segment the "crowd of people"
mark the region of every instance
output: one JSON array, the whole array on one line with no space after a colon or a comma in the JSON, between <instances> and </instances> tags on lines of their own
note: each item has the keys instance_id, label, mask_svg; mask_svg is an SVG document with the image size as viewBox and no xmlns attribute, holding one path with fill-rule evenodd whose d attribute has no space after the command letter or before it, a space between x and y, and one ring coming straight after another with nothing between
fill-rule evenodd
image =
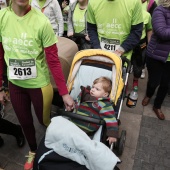
<instances>
[{"instance_id":1,"label":"crowd of people","mask_svg":"<svg viewBox=\"0 0 170 170\"><path fill-rule=\"evenodd\" d=\"M133 88L138 86L138 78L145 78L145 64L148 71L148 77L146 94L142 102L142 106L147 106L158 87L153 106L153 111L159 119L164 120L165 116L161 109L162 104L170 88L170 74L168 74L170 70L170 24L169 20L170 8L170 0L75 0L13 0L9 1L1 0L0 5L1 9L0 14L0 102L4 105L9 99L3 88L4 73L7 69L9 84L10 100L19 121L20 125L14 124L0 117L0 133L12 135L16 138L18 146L22 147L25 142L24 135L30 148L28 158L23 169L28 170L32 169L34 159L37 148L35 133L31 108L31 103L33 104L37 118L42 125L48 126L50 122L50 108L53 96L53 90L50 82L49 69L54 77L59 93L62 97L66 108L69 111L73 109L75 104L68 92L60 63L58 57L58 50L56 46L57 36L63 36L72 39L78 44L79 50L91 48L106 50L114 53L119 56L124 56L131 60L133 67ZM3 145L3 140L0 136L0 145ZM24 67L21 63L25 63Z\"/></svg>"}]
</instances>

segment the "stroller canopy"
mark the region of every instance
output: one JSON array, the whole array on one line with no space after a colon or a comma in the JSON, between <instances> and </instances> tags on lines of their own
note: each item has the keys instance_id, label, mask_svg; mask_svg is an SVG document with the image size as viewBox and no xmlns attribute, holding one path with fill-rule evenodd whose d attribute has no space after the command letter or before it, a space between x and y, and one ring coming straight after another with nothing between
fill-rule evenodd
<instances>
[{"instance_id":1,"label":"stroller canopy","mask_svg":"<svg viewBox=\"0 0 170 170\"><path fill-rule=\"evenodd\" d=\"M72 63L68 79L67 84L69 92L71 92L73 88L74 84L76 84L76 80L79 77L84 80L85 83L90 77L97 78L102 76L106 76L110 78L112 81L112 89L110 94L110 98L115 105L116 105L118 99L121 94L122 90L124 85L122 77L122 61L120 57L113 53L97 49L92 49L88 50L84 50L77 53L74 58ZM111 70L108 71L108 72L103 69L97 68L98 70L96 71L88 66L88 69L87 67L82 71L80 71L83 61L87 61L86 60L93 62L100 63L105 63L111 65ZM78 95L80 91L79 92L80 88L80 85L84 85L84 83L80 83L78 89L73 89L77 91L76 95ZM94 78L90 84L87 85L92 85ZM72 98L76 98L78 96L76 96ZM78 76L78 71L80 75Z\"/></svg>"}]
</instances>

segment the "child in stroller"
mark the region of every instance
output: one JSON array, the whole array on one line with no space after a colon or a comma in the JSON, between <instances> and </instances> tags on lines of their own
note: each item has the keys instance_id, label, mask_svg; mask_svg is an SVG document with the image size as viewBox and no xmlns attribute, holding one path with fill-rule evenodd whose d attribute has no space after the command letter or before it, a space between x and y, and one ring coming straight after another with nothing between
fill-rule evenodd
<instances>
[{"instance_id":1,"label":"child in stroller","mask_svg":"<svg viewBox=\"0 0 170 170\"><path fill-rule=\"evenodd\" d=\"M118 125L117 120L115 116L113 107L110 101L109 95L111 91L112 85L112 83L110 79L106 77L101 77L94 80L92 88L90 88L90 86L85 87L81 86L81 91L77 98L77 99L74 111L77 114L92 117L98 119L103 119L106 123L107 133L106 135L108 136L107 141L108 139L110 145L115 142L117 141L118 135ZM100 126L95 124L85 122L77 120L72 121L89 135L93 132L97 131Z\"/></svg>"}]
</instances>

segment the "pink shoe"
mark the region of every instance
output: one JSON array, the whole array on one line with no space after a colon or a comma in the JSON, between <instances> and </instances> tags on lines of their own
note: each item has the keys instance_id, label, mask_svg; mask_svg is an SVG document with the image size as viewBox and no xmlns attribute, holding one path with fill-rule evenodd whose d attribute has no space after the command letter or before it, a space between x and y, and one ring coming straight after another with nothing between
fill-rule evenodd
<instances>
[{"instance_id":1,"label":"pink shoe","mask_svg":"<svg viewBox=\"0 0 170 170\"><path fill-rule=\"evenodd\" d=\"M24 166L24 170L32 170L33 169L33 165L35 156L35 153L34 153L30 151L29 150L29 155L25 156L28 158Z\"/></svg>"}]
</instances>

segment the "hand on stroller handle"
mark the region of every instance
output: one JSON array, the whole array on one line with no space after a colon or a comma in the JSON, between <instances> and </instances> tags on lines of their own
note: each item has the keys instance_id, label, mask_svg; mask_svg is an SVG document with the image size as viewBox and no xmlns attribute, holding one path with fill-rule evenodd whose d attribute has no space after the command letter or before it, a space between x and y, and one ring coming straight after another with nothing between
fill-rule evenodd
<instances>
[{"instance_id":1,"label":"hand on stroller handle","mask_svg":"<svg viewBox=\"0 0 170 170\"><path fill-rule=\"evenodd\" d=\"M74 101L70 95L68 94L62 96L63 100L65 106L67 111L70 111L74 109L74 105L75 105Z\"/></svg>"}]
</instances>

